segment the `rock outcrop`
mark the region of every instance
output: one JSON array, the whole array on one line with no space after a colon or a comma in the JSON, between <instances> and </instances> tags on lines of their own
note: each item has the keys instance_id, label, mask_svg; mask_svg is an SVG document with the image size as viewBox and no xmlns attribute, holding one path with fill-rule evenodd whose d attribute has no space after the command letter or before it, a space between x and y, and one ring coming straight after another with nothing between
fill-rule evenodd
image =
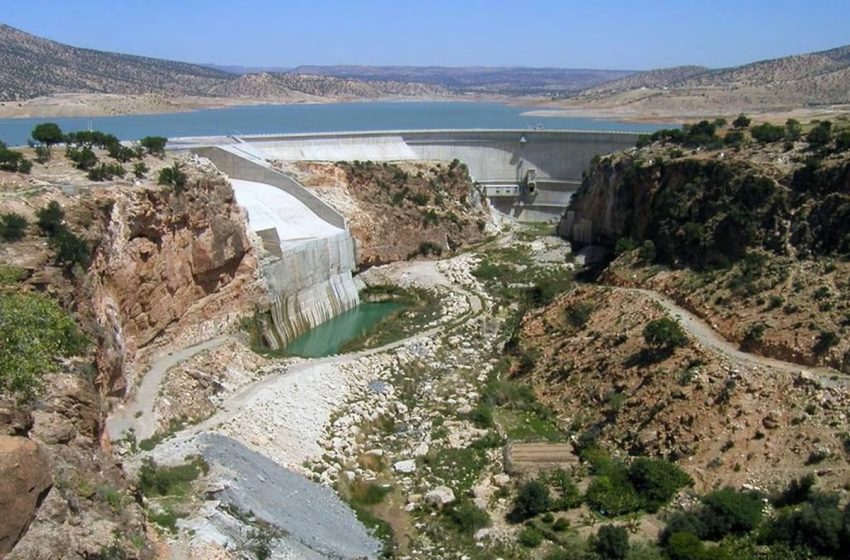
<instances>
[{"instance_id":1,"label":"rock outcrop","mask_svg":"<svg viewBox=\"0 0 850 560\"><path fill-rule=\"evenodd\" d=\"M0 509L3 513L0 519L0 558L10 551L26 530L35 515L36 510L43 500L52 483L49 464L39 444L25 437L0 435L0 502Z\"/></svg>"},{"instance_id":2,"label":"rock outcrop","mask_svg":"<svg viewBox=\"0 0 850 560\"><path fill-rule=\"evenodd\" d=\"M98 368L102 377L101 386L110 394L123 395L137 361L151 349L160 347L166 332L171 343L201 338L218 324L232 322L239 312L250 308L257 293L253 284L257 265L246 231L244 217L235 202L232 189L222 177L198 177L182 194L160 189L143 189L116 195L100 245L89 272L93 316L102 334L98 346Z\"/></svg>"}]
</instances>

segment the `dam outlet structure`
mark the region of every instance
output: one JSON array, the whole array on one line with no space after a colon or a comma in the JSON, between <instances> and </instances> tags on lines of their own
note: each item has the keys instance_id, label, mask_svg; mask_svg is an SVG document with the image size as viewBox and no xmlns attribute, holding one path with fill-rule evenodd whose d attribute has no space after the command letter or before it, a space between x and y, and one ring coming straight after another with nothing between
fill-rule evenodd
<instances>
[{"instance_id":1,"label":"dam outlet structure","mask_svg":"<svg viewBox=\"0 0 850 560\"><path fill-rule=\"evenodd\" d=\"M238 203L246 210L250 227L259 236L267 257L262 261L262 271L270 292L270 301L267 309L270 321L260 321L264 341L271 349L279 349L300 335L359 304L359 292L352 275L356 267L355 242L342 216L291 178L273 169L262 160L229 146L210 146L193 150L196 154L208 159L223 173L229 177Z\"/></svg>"},{"instance_id":2,"label":"dam outlet structure","mask_svg":"<svg viewBox=\"0 0 850 560\"><path fill-rule=\"evenodd\" d=\"M237 202L246 209L251 229L260 237L267 256L261 267L270 291L269 324L261 328L266 343L273 349L281 348L301 334L358 305L359 299L355 278L357 248L344 217L289 176L272 168L272 162L323 161L458 161L465 164L493 210L509 218L529 222L554 222L561 218L594 157L634 147L638 134L614 131L516 130L436 130L353 132L177 138L168 140L169 150L190 151L209 160L232 181Z\"/></svg>"}]
</instances>

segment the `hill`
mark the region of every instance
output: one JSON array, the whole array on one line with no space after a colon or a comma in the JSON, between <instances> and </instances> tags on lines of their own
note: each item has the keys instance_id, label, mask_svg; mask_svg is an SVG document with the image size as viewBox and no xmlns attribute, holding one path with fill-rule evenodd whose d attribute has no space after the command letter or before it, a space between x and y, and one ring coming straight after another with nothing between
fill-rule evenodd
<instances>
[{"instance_id":1,"label":"hill","mask_svg":"<svg viewBox=\"0 0 850 560\"><path fill-rule=\"evenodd\" d=\"M322 98L373 98L387 96L439 96L447 93L442 87L374 80L367 82L329 76L306 76L299 73L265 73L240 75L200 65L75 47L34 36L9 26L0 24L0 101L14 101L66 93L187 96L306 101Z\"/></svg>"},{"instance_id":2,"label":"hill","mask_svg":"<svg viewBox=\"0 0 850 560\"><path fill-rule=\"evenodd\" d=\"M560 105L574 110L597 111L645 117L682 117L714 115L733 112L778 112L806 108L819 108L850 103L850 45L829 50L760 61L732 68L712 69L696 66L685 66L653 70L639 73L584 89Z\"/></svg>"}]
</instances>

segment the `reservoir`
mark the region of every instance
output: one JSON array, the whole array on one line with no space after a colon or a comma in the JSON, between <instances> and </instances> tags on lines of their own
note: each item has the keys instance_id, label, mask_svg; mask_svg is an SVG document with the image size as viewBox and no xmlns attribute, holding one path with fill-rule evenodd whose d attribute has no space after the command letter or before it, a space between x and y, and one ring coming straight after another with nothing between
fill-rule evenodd
<instances>
[{"instance_id":1,"label":"reservoir","mask_svg":"<svg viewBox=\"0 0 850 560\"><path fill-rule=\"evenodd\" d=\"M321 357L340 353L344 346L349 342L367 333L384 320L394 313L403 309L405 305L395 302L366 302L359 305L323 323L291 341L284 349L286 354L310 358Z\"/></svg>"},{"instance_id":2,"label":"reservoir","mask_svg":"<svg viewBox=\"0 0 850 560\"><path fill-rule=\"evenodd\" d=\"M43 122L55 122L66 132L91 128L114 134L122 140L133 140L151 135L167 137L346 131L448 129L531 129L536 127L565 130L610 130L634 132L652 132L660 126L644 123L630 123L582 117L539 117L524 115L530 108L483 102L360 102L356 103L270 105L241 106L177 113L96 117L55 118L51 117L0 119L0 139L11 146L25 145L34 126Z\"/></svg>"}]
</instances>

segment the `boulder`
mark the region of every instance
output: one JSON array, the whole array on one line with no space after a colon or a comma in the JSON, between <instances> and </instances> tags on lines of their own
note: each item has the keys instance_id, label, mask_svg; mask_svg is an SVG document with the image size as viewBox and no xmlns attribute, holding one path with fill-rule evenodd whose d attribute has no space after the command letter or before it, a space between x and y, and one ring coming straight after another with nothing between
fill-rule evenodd
<instances>
[{"instance_id":1,"label":"boulder","mask_svg":"<svg viewBox=\"0 0 850 560\"><path fill-rule=\"evenodd\" d=\"M454 502L456 498L452 489L445 486L440 486L426 493L424 498L426 502L432 505L435 505L441 508Z\"/></svg>"},{"instance_id":2,"label":"boulder","mask_svg":"<svg viewBox=\"0 0 850 560\"><path fill-rule=\"evenodd\" d=\"M0 555L4 555L10 551L26 531L35 514L38 507L52 484L49 462L41 448L36 442L24 437L1 435L0 440L0 509Z\"/></svg>"},{"instance_id":3,"label":"boulder","mask_svg":"<svg viewBox=\"0 0 850 560\"><path fill-rule=\"evenodd\" d=\"M416 472L416 461L412 459L404 460L394 463L393 468L396 472L406 474L410 474Z\"/></svg>"}]
</instances>

